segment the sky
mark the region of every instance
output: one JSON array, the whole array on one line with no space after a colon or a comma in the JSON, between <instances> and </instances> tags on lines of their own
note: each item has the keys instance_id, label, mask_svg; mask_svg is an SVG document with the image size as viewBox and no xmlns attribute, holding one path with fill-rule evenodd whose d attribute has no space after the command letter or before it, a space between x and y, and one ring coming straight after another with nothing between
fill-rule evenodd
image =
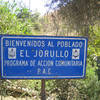
<instances>
[{"instance_id":1,"label":"sky","mask_svg":"<svg viewBox=\"0 0 100 100\"><path fill-rule=\"evenodd\" d=\"M36 10L42 15L44 15L47 11L48 10L46 6L45 7L47 0L21 0L25 3L26 7L29 7L30 6L30 8L32 11L36 11ZM29 4L30 1L30 5Z\"/></svg>"},{"instance_id":2,"label":"sky","mask_svg":"<svg viewBox=\"0 0 100 100\"><path fill-rule=\"evenodd\" d=\"M34 11L38 11L41 15L44 15L48 10L49 9L45 6L48 1L49 0L3 0L5 1L9 1L10 2L15 1L17 3L22 4L23 1L24 6L28 8L31 8L29 9L34 12ZM30 5L30 7L28 6ZM30 4L29 3L30 1Z\"/></svg>"}]
</instances>

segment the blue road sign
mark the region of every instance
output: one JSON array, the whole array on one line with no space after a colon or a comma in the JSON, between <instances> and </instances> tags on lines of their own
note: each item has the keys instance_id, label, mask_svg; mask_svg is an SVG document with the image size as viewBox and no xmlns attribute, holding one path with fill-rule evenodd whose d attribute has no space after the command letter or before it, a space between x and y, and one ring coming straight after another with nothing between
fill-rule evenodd
<instances>
[{"instance_id":1,"label":"blue road sign","mask_svg":"<svg viewBox=\"0 0 100 100\"><path fill-rule=\"evenodd\" d=\"M86 69L86 65L87 47L87 38L81 37L63 37L45 36L26 36L8 35L0 35L0 60L1 58L0 62L1 66L0 65L1 78L4 79L68 79L79 78L83 78L85 77Z\"/></svg>"}]
</instances>

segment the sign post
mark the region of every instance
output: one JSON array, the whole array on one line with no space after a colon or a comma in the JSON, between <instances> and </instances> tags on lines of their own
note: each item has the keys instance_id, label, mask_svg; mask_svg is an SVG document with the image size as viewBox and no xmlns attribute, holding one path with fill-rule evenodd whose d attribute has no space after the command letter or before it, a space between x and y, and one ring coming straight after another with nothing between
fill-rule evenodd
<instances>
[{"instance_id":1,"label":"sign post","mask_svg":"<svg viewBox=\"0 0 100 100\"><path fill-rule=\"evenodd\" d=\"M45 87L45 79L42 79L41 82L41 100L46 100L46 96Z\"/></svg>"}]
</instances>

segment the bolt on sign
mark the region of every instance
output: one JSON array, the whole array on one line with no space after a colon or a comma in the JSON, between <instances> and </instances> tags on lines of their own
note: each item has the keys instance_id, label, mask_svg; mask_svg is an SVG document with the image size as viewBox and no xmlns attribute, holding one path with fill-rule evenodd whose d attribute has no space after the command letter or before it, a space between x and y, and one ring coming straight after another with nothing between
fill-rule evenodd
<instances>
[{"instance_id":1,"label":"bolt on sign","mask_svg":"<svg viewBox=\"0 0 100 100\"><path fill-rule=\"evenodd\" d=\"M0 65L0 75L1 79L64 79L83 78L85 77L86 69L86 65L87 47L87 38L81 37L68 37L50 36L35 36L9 35L0 35Z\"/></svg>"}]
</instances>

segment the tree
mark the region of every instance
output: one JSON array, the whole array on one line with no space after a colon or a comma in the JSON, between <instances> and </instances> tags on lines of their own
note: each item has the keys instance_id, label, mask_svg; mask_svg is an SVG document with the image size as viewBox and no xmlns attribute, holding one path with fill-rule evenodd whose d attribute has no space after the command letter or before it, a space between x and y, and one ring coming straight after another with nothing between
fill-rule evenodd
<instances>
[{"instance_id":1,"label":"tree","mask_svg":"<svg viewBox=\"0 0 100 100\"><path fill-rule=\"evenodd\" d=\"M98 0L51 0L51 3L49 5L50 7L55 8L55 4L56 6L56 7L58 11L58 12L61 16L62 18L63 16L63 20L66 21L67 25L69 25L71 29L73 29L77 31L77 32L81 32L85 34L82 35L86 35L85 36L89 34L87 34L89 31L89 26L93 26L100 18L100 4Z\"/></svg>"}]
</instances>

